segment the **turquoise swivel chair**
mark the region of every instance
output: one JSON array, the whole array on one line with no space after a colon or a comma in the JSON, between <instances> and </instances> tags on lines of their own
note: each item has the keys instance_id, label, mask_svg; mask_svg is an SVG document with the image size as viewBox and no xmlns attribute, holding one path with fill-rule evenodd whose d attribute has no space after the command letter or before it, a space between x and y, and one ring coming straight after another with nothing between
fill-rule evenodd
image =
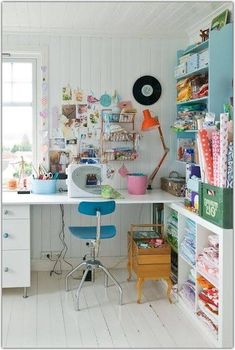
<instances>
[{"instance_id":1,"label":"turquoise swivel chair","mask_svg":"<svg viewBox=\"0 0 235 350\"><path fill-rule=\"evenodd\" d=\"M82 287L86 278L89 270L92 274L92 277L95 269L100 269L104 271L105 275L105 287L109 286L108 285L108 276L117 287L119 291L119 300L120 306L122 303L122 289L120 285L111 274L103 264L97 259L99 252L100 240L113 238L116 234L116 227L113 225L101 225L101 216L104 215L111 214L115 209L115 201L104 201L96 202L82 201L78 206L78 211L79 213L91 216L96 216L96 226L75 226L69 227L70 232L76 237L82 239L91 240L91 259L84 261L74 268L71 272L66 275L66 291L68 291L68 278L77 270L83 266L85 270L82 278L77 290L76 296L77 298L77 310L79 310L79 295Z\"/></svg>"}]
</instances>

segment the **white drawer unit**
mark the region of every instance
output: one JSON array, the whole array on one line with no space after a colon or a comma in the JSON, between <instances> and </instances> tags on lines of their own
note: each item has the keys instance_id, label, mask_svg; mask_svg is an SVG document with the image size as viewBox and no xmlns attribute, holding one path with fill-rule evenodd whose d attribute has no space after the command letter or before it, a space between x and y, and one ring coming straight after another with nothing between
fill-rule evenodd
<instances>
[{"instance_id":1,"label":"white drawer unit","mask_svg":"<svg viewBox=\"0 0 235 350\"><path fill-rule=\"evenodd\" d=\"M10 250L8 251L3 251L2 268L2 286L6 288L15 287L30 287L30 250Z\"/></svg>"},{"instance_id":2,"label":"white drawer unit","mask_svg":"<svg viewBox=\"0 0 235 350\"><path fill-rule=\"evenodd\" d=\"M3 219L17 219L17 218L21 219L26 218L24 219L29 219L30 217L30 206L28 205L4 205L2 211L3 209Z\"/></svg>"},{"instance_id":3,"label":"white drawer unit","mask_svg":"<svg viewBox=\"0 0 235 350\"><path fill-rule=\"evenodd\" d=\"M3 220L2 231L2 248L3 250L7 250L30 249L30 224L29 219L15 219L13 220Z\"/></svg>"},{"instance_id":4,"label":"white drawer unit","mask_svg":"<svg viewBox=\"0 0 235 350\"><path fill-rule=\"evenodd\" d=\"M26 296L26 287L30 286L30 205L4 205L2 209L3 216L2 235L2 288L21 287L25 287L24 296Z\"/></svg>"}]
</instances>

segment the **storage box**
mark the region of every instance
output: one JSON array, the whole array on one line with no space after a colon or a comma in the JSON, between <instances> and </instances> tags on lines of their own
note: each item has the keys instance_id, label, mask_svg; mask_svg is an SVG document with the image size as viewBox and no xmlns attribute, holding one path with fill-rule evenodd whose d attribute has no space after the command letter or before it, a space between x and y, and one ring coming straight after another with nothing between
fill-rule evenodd
<instances>
[{"instance_id":1,"label":"storage box","mask_svg":"<svg viewBox=\"0 0 235 350\"><path fill-rule=\"evenodd\" d=\"M222 188L204 183L200 183L199 188L199 215L205 219L216 225L226 229L229 229L233 227L233 189L229 188Z\"/></svg>"},{"instance_id":2,"label":"storage box","mask_svg":"<svg viewBox=\"0 0 235 350\"><path fill-rule=\"evenodd\" d=\"M177 78L187 73L187 67L186 63L183 63L179 65L175 68L175 78Z\"/></svg>"},{"instance_id":3,"label":"storage box","mask_svg":"<svg viewBox=\"0 0 235 350\"><path fill-rule=\"evenodd\" d=\"M31 192L37 194L51 194L56 193L56 181L58 181L54 179L44 180L36 179L32 179L31 182Z\"/></svg>"},{"instance_id":4,"label":"storage box","mask_svg":"<svg viewBox=\"0 0 235 350\"><path fill-rule=\"evenodd\" d=\"M199 68L201 68L207 66L209 61L209 57L208 50L204 50L206 51L201 51L203 52L199 53Z\"/></svg>"},{"instance_id":5,"label":"storage box","mask_svg":"<svg viewBox=\"0 0 235 350\"><path fill-rule=\"evenodd\" d=\"M194 53L196 54L191 55L188 60L187 63L187 73L189 73L193 72L193 71L198 69L198 55L199 57L198 53Z\"/></svg>"},{"instance_id":6,"label":"storage box","mask_svg":"<svg viewBox=\"0 0 235 350\"><path fill-rule=\"evenodd\" d=\"M169 177L162 177L161 180L161 189L174 195L178 197L183 196L184 196L185 178L180 176L178 173L174 171L169 174Z\"/></svg>"}]
</instances>

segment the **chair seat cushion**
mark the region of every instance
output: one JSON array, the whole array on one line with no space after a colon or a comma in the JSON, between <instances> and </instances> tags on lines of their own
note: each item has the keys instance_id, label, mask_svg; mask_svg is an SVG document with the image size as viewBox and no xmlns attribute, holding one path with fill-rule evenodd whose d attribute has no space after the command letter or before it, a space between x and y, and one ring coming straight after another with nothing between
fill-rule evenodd
<instances>
[{"instance_id":1,"label":"chair seat cushion","mask_svg":"<svg viewBox=\"0 0 235 350\"><path fill-rule=\"evenodd\" d=\"M96 239L96 233L97 227L95 226L87 226L81 227L83 226L76 227L78 226L72 227L70 225L69 229L72 234L77 237L81 239ZM100 238L102 239L106 239L114 237L116 234L116 227L113 225L102 225L100 229Z\"/></svg>"}]
</instances>

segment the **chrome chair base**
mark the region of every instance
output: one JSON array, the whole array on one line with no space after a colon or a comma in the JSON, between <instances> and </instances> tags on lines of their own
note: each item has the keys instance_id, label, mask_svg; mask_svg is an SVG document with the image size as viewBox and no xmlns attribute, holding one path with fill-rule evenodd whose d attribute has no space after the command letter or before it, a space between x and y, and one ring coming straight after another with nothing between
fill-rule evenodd
<instances>
[{"instance_id":1,"label":"chrome chair base","mask_svg":"<svg viewBox=\"0 0 235 350\"><path fill-rule=\"evenodd\" d=\"M74 268L71 272L66 275L65 282L65 287L66 291L69 291L68 284L68 279L72 274L83 266L85 267L83 276L79 285L76 293L77 303L76 302L77 310L79 310L79 297L81 289L85 281L88 271L92 271L96 269L100 269L104 272L105 276L105 284L104 282L105 287L108 287L108 278L110 278L118 289L119 291L119 304L122 305L122 298L123 292L121 286L108 270L99 260L93 259L95 260L90 260L84 261Z\"/></svg>"}]
</instances>

